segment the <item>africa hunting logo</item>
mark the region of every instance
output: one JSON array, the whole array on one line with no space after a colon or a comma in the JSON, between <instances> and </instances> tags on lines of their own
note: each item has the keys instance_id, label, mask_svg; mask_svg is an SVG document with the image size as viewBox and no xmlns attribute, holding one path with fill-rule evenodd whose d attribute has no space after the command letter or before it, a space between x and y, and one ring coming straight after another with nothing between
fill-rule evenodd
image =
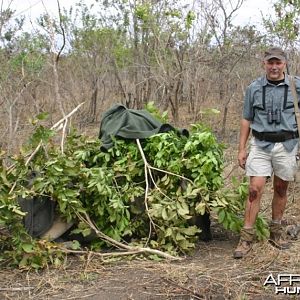
<instances>
[{"instance_id":1,"label":"africa hunting logo","mask_svg":"<svg viewBox=\"0 0 300 300\"><path fill-rule=\"evenodd\" d=\"M271 273L266 279L264 283L264 287L265 286L273 285L275 289L275 294L292 295L300 295L300 274L278 274L277 276L273 276Z\"/></svg>"}]
</instances>

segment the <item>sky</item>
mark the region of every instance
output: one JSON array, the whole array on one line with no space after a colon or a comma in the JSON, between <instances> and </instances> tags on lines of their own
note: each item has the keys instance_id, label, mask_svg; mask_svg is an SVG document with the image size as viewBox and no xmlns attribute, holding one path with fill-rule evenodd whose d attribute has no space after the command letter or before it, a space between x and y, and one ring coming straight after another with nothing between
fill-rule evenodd
<instances>
[{"instance_id":1,"label":"sky","mask_svg":"<svg viewBox=\"0 0 300 300\"><path fill-rule=\"evenodd\" d=\"M34 22L37 17L42 13L46 12L53 16L57 16L57 0L0 0L0 4L2 3L3 8L7 8L10 4L11 9L16 9L15 16L20 16L18 15L24 14L28 20L32 20ZM261 14L269 14L272 7L272 0L244 0L242 7L238 10L233 23L236 25L255 25L259 28L261 24ZM78 2L77 0L59 0L61 8L68 8ZM90 4L95 3L95 0L83 0L86 4ZM184 0L188 3L192 3L194 1Z\"/></svg>"},{"instance_id":2,"label":"sky","mask_svg":"<svg viewBox=\"0 0 300 300\"><path fill-rule=\"evenodd\" d=\"M235 25L241 24L242 25L249 25L247 24L256 25L259 27L262 21L262 14L267 15L271 13L271 9L273 8L272 3L277 2L278 1L266 0L245 0L245 1L240 9L239 9L234 21Z\"/></svg>"}]
</instances>

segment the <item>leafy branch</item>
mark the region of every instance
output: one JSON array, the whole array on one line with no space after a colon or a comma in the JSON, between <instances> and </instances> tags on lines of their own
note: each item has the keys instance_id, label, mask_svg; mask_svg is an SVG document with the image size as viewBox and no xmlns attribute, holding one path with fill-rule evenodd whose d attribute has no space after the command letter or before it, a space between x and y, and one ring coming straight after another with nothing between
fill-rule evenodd
<instances>
[{"instance_id":1,"label":"leafy branch","mask_svg":"<svg viewBox=\"0 0 300 300\"><path fill-rule=\"evenodd\" d=\"M84 217L80 216L80 219L87 223L95 232L99 237L114 246L118 248L128 250L128 252L123 252L122 255L130 255L134 254L145 253L155 255L171 260L182 260L180 259L182 258L173 256L158 250L142 247L135 247L128 245L124 244L113 239L106 235L97 228L90 218L86 213L84 213Z\"/></svg>"},{"instance_id":2,"label":"leafy branch","mask_svg":"<svg viewBox=\"0 0 300 300\"><path fill-rule=\"evenodd\" d=\"M114 146L107 151L100 151L101 142L97 139L78 134L75 129L71 129L64 142L64 151L52 141L53 135L47 128L37 125L28 145L32 147L32 151L21 152L20 156L11 158L14 162L14 167L6 169L3 165L0 170L0 206L1 210L0 223L1 227L9 228L12 239L0 237L6 250L1 252L0 259L10 261L11 265L26 266L37 268L45 266L50 262L56 265L63 262L63 256L68 253L55 244L32 238L22 228L21 221L24 215L18 204L18 198L44 197L53 200L56 206L55 211L66 221L75 224L70 236L79 235L84 238L90 236L93 232L97 235L90 241L90 250L96 253L111 246L122 250L122 255L142 254L158 256L168 259L180 259L180 254L186 254L193 250L201 229L193 224L192 219L213 211L217 213L218 221L227 229L238 231L241 226L243 208L247 187L245 183L235 182L233 187L224 187L222 145L218 144L213 134L202 125L192 125L189 137L182 137L173 132L161 133L144 140L134 142L129 140L115 139ZM29 176L33 170L37 176L29 183ZM62 119L58 125L63 127ZM42 140L42 146L36 150ZM71 251L81 251L79 248Z\"/></svg>"}]
</instances>

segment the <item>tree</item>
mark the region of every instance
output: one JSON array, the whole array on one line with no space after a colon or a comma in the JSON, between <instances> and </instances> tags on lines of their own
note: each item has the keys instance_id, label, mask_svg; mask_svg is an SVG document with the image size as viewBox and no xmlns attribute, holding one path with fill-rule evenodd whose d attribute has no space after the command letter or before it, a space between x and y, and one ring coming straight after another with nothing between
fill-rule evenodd
<instances>
[{"instance_id":1,"label":"tree","mask_svg":"<svg viewBox=\"0 0 300 300\"><path fill-rule=\"evenodd\" d=\"M4 47L9 48L14 39L19 31L22 30L24 23L25 17L22 16L20 17L12 19L15 11L13 10L9 7L5 8L2 0L0 3L1 3L0 10L0 43L2 48Z\"/></svg>"},{"instance_id":2,"label":"tree","mask_svg":"<svg viewBox=\"0 0 300 300\"><path fill-rule=\"evenodd\" d=\"M264 18L264 24L270 35L270 40L274 45L274 38L276 39L276 43L285 47L294 47L298 37L299 37L299 32L300 10L300 5L299 1L287 0L278 0L273 4L274 12L276 14L271 14L276 18L272 18L270 15L268 18Z\"/></svg>"},{"instance_id":3,"label":"tree","mask_svg":"<svg viewBox=\"0 0 300 300\"><path fill-rule=\"evenodd\" d=\"M236 100L236 96L239 86L240 76L236 71L239 62L243 60L252 47L256 45L261 38L253 27L247 27L234 26L232 22L235 15L242 5L244 1L242 0L225 2L220 0L214 0L201 3L201 8L203 12L203 17L207 22L210 42L207 48L208 51L206 55L211 58L207 63L211 71L212 91L215 91L215 97L218 97L217 101L220 105L221 111L223 111L223 118L221 128L221 135L225 138L226 130L226 126L229 108L232 101Z\"/></svg>"}]
</instances>

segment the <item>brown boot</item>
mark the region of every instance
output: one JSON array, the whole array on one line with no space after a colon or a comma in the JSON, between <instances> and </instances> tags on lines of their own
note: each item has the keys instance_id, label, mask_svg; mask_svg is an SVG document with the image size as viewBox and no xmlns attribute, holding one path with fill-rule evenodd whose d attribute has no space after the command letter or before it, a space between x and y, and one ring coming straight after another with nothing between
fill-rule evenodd
<instances>
[{"instance_id":1,"label":"brown boot","mask_svg":"<svg viewBox=\"0 0 300 300\"><path fill-rule=\"evenodd\" d=\"M233 254L233 257L237 259L242 258L251 250L253 245L255 234L255 232L253 228L242 228L241 233L240 240L238 245Z\"/></svg>"},{"instance_id":2,"label":"brown boot","mask_svg":"<svg viewBox=\"0 0 300 300\"><path fill-rule=\"evenodd\" d=\"M270 235L269 242L275 247L281 250L285 250L290 248L290 245L288 241L284 239L283 235L283 231L282 226L281 224L271 222L270 227Z\"/></svg>"}]
</instances>

